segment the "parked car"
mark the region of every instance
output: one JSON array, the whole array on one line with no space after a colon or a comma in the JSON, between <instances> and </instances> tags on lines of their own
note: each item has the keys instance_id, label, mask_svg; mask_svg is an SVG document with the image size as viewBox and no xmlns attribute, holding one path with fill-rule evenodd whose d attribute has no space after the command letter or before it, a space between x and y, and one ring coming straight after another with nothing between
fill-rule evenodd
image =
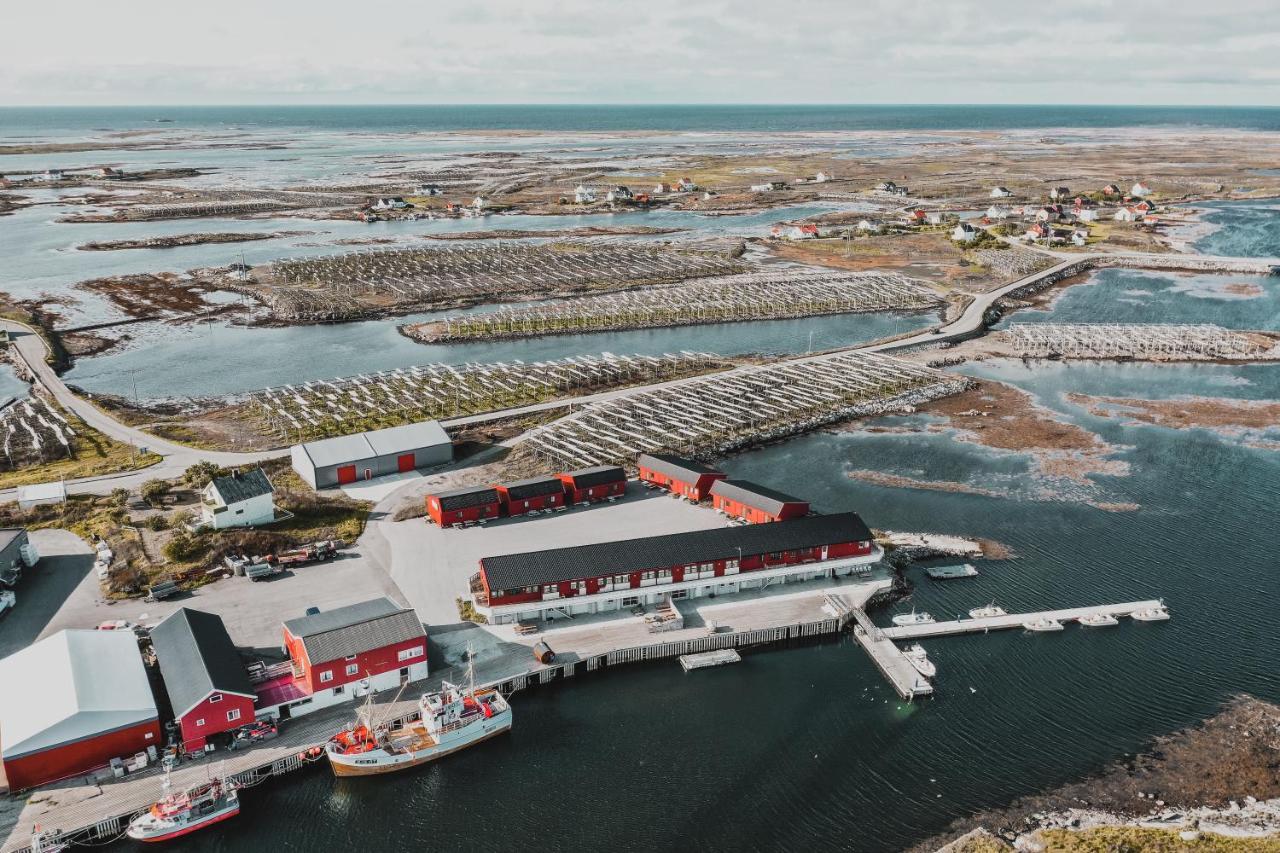
<instances>
[{"instance_id":1,"label":"parked car","mask_svg":"<svg viewBox=\"0 0 1280 853\"><path fill-rule=\"evenodd\" d=\"M268 719L251 723L236 729L232 734L232 739L228 748L232 750L248 746L253 743L269 740L278 736L278 728L276 724Z\"/></svg>"},{"instance_id":2,"label":"parked car","mask_svg":"<svg viewBox=\"0 0 1280 853\"><path fill-rule=\"evenodd\" d=\"M16 606L16 594L11 591L5 590L0 592L0 616L4 615Z\"/></svg>"}]
</instances>

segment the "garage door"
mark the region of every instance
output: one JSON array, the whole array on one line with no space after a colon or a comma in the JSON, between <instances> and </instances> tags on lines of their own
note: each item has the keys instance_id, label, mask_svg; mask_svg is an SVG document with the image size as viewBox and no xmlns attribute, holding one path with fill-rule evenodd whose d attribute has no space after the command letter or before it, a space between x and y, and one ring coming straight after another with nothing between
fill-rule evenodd
<instances>
[{"instance_id":1,"label":"garage door","mask_svg":"<svg viewBox=\"0 0 1280 853\"><path fill-rule=\"evenodd\" d=\"M357 478L356 466L350 465L348 466L342 466L337 469L337 475L339 484L343 484L354 483Z\"/></svg>"},{"instance_id":2,"label":"garage door","mask_svg":"<svg viewBox=\"0 0 1280 853\"><path fill-rule=\"evenodd\" d=\"M401 455L397 457L398 472L407 472L415 469L415 455L412 453Z\"/></svg>"}]
</instances>

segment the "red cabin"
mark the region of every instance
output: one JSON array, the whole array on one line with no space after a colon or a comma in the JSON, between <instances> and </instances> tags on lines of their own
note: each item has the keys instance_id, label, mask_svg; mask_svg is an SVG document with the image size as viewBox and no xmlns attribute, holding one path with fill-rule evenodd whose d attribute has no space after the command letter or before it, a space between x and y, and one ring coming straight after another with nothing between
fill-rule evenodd
<instances>
[{"instance_id":1,"label":"red cabin","mask_svg":"<svg viewBox=\"0 0 1280 853\"><path fill-rule=\"evenodd\" d=\"M697 502L707 499L710 495L710 489L717 480L725 479L727 475L694 460L667 454L640 454L637 460L639 480L662 487L673 493Z\"/></svg>"},{"instance_id":2,"label":"red cabin","mask_svg":"<svg viewBox=\"0 0 1280 853\"><path fill-rule=\"evenodd\" d=\"M558 475L566 490L568 501L573 504L597 502L624 495L626 486L626 473L620 466L596 466Z\"/></svg>"},{"instance_id":3,"label":"red cabin","mask_svg":"<svg viewBox=\"0 0 1280 853\"><path fill-rule=\"evenodd\" d=\"M308 696L325 700L346 699L346 686L356 682L363 689L382 690L427 677L426 634L414 610L399 607L388 598L383 597L286 621L284 625L284 645L294 665L296 685Z\"/></svg>"},{"instance_id":4,"label":"red cabin","mask_svg":"<svg viewBox=\"0 0 1280 853\"><path fill-rule=\"evenodd\" d=\"M472 486L428 495L425 500L427 515L437 524L442 527L463 523L497 518L500 513L500 500L498 491L492 487L485 486L477 487Z\"/></svg>"},{"instance_id":5,"label":"red cabin","mask_svg":"<svg viewBox=\"0 0 1280 853\"><path fill-rule=\"evenodd\" d=\"M808 502L748 481L723 479L715 482L710 489L714 508L730 516L754 523L766 523L804 517L810 512Z\"/></svg>"},{"instance_id":6,"label":"red cabin","mask_svg":"<svg viewBox=\"0 0 1280 853\"><path fill-rule=\"evenodd\" d=\"M509 516L517 516L528 512L555 509L565 506L565 485L557 476L531 478L494 486L498 494L504 513Z\"/></svg>"}]
</instances>

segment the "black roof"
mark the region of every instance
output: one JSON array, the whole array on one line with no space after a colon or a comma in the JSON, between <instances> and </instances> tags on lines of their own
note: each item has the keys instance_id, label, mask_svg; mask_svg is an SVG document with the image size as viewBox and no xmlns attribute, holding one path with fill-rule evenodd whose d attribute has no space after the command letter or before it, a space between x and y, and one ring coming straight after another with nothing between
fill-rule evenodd
<instances>
[{"instance_id":1,"label":"black roof","mask_svg":"<svg viewBox=\"0 0 1280 853\"><path fill-rule=\"evenodd\" d=\"M715 481L710 490L712 495L723 497L776 514L781 511L784 505L791 503L808 504L804 500L750 481L735 479Z\"/></svg>"},{"instance_id":2,"label":"black roof","mask_svg":"<svg viewBox=\"0 0 1280 853\"><path fill-rule=\"evenodd\" d=\"M165 686L175 717L183 715L215 691L254 697L254 691L238 652L218 615L182 607L154 627L150 634Z\"/></svg>"},{"instance_id":3,"label":"black roof","mask_svg":"<svg viewBox=\"0 0 1280 853\"><path fill-rule=\"evenodd\" d=\"M294 636L302 640L310 662L314 665L347 657L407 640L425 636L422 624L413 610L400 607L386 596L286 621L284 626Z\"/></svg>"},{"instance_id":4,"label":"black roof","mask_svg":"<svg viewBox=\"0 0 1280 853\"><path fill-rule=\"evenodd\" d=\"M480 562L491 590L511 590L529 586L639 571L662 569L674 566L755 555L846 542L871 540L871 532L856 513L849 512L766 524L729 527L483 558Z\"/></svg>"},{"instance_id":5,"label":"black roof","mask_svg":"<svg viewBox=\"0 0 1280 853\"><path fill-rule=\"evenodd\" d=\"M556 477L538 477L515 481L503 484L499 487L506 491L510 500L521 500L555 494L564 492L564 483Z\"/></svg>"},{"instance_id":6,"label":"black roof","mask_svg":"<svg viewBox=\"0 0 1280 853\"><path fill-rule=\"evenodd\" d=\"M656 454L641 453L637 460L637 464L666 475L687 482L696 481L701 475L723 473L692 459L669 454Z\"/></svg>"},{"instance_id":7,"label":"black roof","mask_svg":"<svg viewBox=\"0 0 1280 853\"><path fill-rule=\"evenodd\" d=\"M576 488L587 488L598 485L620 481L625 481L626 477L625 471L621 467L602 465L564 473L564 476L571 478Z\"/></svg>"},{"instance_id":8,"label":"black roof","mask_svg":"<svg viewBox=\"0 0 1280 853\"><path fill-rule=\"evenodd\" d=\"M497 491L491 486L475 486L462 488L436 493L430 496L439 500L441 510L457 510L471 507L497 503L499 499Z\"/></svg>"},{"instance_id":9,"label":"black roof","mask_svg":"<svg viewBox=\"0 0 1280 853\"><path fill-rule=\"evenodd\" d=\"M212 478L212 484L223 500L228 505L273 492L273 488L264 471L260 468L255 468L248 471L236 471L226 476Z\"/></svg>"}]
</instances>

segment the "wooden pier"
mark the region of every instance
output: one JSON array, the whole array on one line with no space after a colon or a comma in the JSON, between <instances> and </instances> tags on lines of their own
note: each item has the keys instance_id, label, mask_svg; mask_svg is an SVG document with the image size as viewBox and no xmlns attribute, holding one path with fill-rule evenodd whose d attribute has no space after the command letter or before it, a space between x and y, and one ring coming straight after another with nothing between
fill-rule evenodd
<instances>
[{"instance_id":1,"label":"wooden pier","mask_svg":"<svg viewBox=\"0 0 1280 853\"><path fill-rule=\"evenodd\" d=\"M1162 608L1162 603L1158 599L1133 602L1091 606L989 617L970 618L916 625L879 629L888 640L912 640L968 633L985 633L989 631L1024 627L1024 623L1046 619L1062 622L1074 621L1087 616L1102 614L1118 617L1127 616L1138 611Z\"/></svg>"},{"instance_id":2,"label":"wooden pier","mask_svg":"<svg viewBox=\"0 0 1280 853\"><path fill-rule=\"evenodd\" d=\"M908 701L933 694L933 685L919 673L889 636L889 632L876 626L861 608L852 608L851 613L857 624L854 629L854 637L900 696Z\"/></svg>"}]
</instances>

